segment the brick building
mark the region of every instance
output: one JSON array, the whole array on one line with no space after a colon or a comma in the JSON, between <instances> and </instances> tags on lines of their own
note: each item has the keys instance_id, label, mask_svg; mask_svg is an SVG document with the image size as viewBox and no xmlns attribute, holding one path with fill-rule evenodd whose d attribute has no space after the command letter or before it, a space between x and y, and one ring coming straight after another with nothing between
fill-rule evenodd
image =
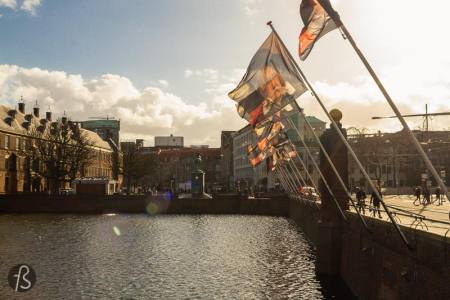
<instances>
[{"instance_id":1,"label":"brick building","mask_svg":"<svg viewBox=\"0 0 450 300\"><path fill-rule=\"evenodd\" d=\"M200 167L205 173L205 189L209 192L221 186L221 152L220 148L191 148L155 149L158 153L157 157L158 165L158 181L162 187L170 187L170 182L173 179L178 188L182 190L190 190L191 174L194 169L193 161L197 154L200 154L202 159L202 163Z\"/></svg>"},{"instance_id":2,"label":"brick building","mask_svg":"<svg viewBox=\"0 0 450 300\"><path fill-rule=\"evenodd\" d=\"M233 190L234 186L233 167L233 136L235 133L235 131L222 131L221 136L221 155L220 153L221 160L221 182L224 188L224 190L229 191Z\"/></svg>"},{"instance_id":3,"label":"brick building","mask_svg":"<svg viewBox=\"0 0 450 300\"><path fill-rule=\"evenodd\" d=\"M28 147L31 140L30 135L30 128L41 126L46 127L56 123L52 121L52 116L51 112L46 112L45 118L40 118L40 112L38 107L34 107L32 113L28 114L25 113L25 103L18 103L18 109L9 107L5 105L0 105L0 193L7 193L41 191L48 190L50 183L39 175L39 170L44 167L37 160L33 160L27 152ZM88 137L93 143L93 150L95 154L95 158L83 171L80 177L101 177L114 179L117 175L113 170L112 162L113 150L109 144L103 140L94 132L79 128L80 131ZM71 123L65 115L59 122L66 122L71 126L77 126L77 124Z\"/></svg>"},{"instance_id":4,"label":"brick building","mask_svg":"<svg viewBox=\"0 0 450 300\"><path fill-rule=\"evenodd\" d=\"M426 167L422 159L417 152L404 131L393 133L361 134L349 135L349 141L372 180L378 180L384 187L391 188L407 187L406 192L412 192L411 186L424 185L423 179L423 174L430 179L432 185L436 185L436 183L427 172ZM429 131L429 132L414 130L413 132L419 141L435 167L442 177L446 177L450 171L450 131ZM357 165L350 158L349 163L350 186L363 186L367 185Z\"/></svg>"}]
</instances>

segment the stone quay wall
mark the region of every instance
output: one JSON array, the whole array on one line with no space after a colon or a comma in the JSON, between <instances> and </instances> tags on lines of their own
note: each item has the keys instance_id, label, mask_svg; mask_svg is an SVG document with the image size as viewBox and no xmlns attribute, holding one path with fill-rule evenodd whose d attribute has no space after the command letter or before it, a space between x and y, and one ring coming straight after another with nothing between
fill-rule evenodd
<instances>
[{"instance_id":1,"label":"stone quay wall","mask_svg":"<svg viewBox=\"0 0 450 300\"><path fill-rule=\"evenodd\" d=\"M343 225L341 238L331 242L332 246L340 250L340 254L334 262L328 255L324 260L319 256L328 249L321 249L323 245L330 246L330 236L322 233L320 219L320 207L303 201L291 200L289 217L293 219L315 246L318 254L318 263L327 263L326 269L337 270L337 276L341 278L358 299L450 299L450 238L403 226L400 226L406 237L414 249L410 250L406 247L391 223L368 217L364 217L372 233L367 232L356 214L347 212L349 223ZM316 269L324 269L322 265ZM332 264L336 265L333 269Z\"/></svg>"},{"instance_id":2,"label":"stone quay wall","mask_svg":"<svg viewBox=\"0 0 450 300\"><path fill-rule=\"evenodd\" d=\"M450 299L450 242L449 238L402 226L401 227L414 249L410 250L404 245L391 223L367 217L364 217L372 231L370 234L362 225L356 214L347 212L349 224L342 223L342 228L336 231L320 222L321 210L320 205L306 201L289 199L281 194L267 198L250 199L237 195L227 195L217 196L212 199L180 199L170 200L166 197L124 196L107 196L99 197L56 196L15 194L0 196L0 213L124 213L173 214L238 214L280 216L291 218L302 230L314 246L318 257L317 268L319 275L324 271L344 281L354 295L361 299Z\"/></svg>"},{"instance_id":3,"label":"stone quay wall","mask_svg":"<svg viewBox=\"0 0 450 300\"><path fill-rule=\"evenodd\" d=\"M289 200L282 195L266 198L249 199L248 197L236 195L224 195L216 196L212 199L195 199L185 198L172 200L166 196L127 196L123 195L103 196L79 196L75 195L65 196L50 196L43 194L18 194L0 195L0 213L84 213L91 214L114 213L187 214L241 214L279 216L287 217L289 213Z\"/></svg>"}]
</instances>

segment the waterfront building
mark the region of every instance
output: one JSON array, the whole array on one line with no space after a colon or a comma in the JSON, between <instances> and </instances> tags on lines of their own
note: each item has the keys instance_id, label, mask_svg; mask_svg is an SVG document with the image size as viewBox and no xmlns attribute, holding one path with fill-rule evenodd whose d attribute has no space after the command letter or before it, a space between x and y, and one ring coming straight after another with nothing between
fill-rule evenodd
<instances>
[{"instance_id":1,"label":"waterfront building","mask_svg":"<svg viewBox=\"0 0 450 300\"><path fill-rule=\"evenodd\" d=\"M374 134L355 133L349 135L349 141L369 175L372 179L393 192L408 193L412 193L412 186L429 185L437 185L432 177L427 171L423 161L412 145L408 137L404 131L400 131L393 133L383 133L379 132ZM446 177L450 169L450 131L428 131L414 130L413 132L428 155L431 161L443 179L449 183ZM349 160L349 174L351 186L367 186L367 182L364 179L358 167L353 160Z\"/></svg>"},{"instance_id":2,"label":"waterfront building","mask_svg":"<svg viewBox=\"0 0 450 300\"><path fill-rule=\"evenodd\" d=\"M223 186L226 191L230 191L234 189L233 165L233 136L235 133L235 131L222 131L221 136L221 148L220 146L221 152L220 156L221 158L221 182Z\"/></svg>"},{"instance_id":3,"label":"waterfront building","mask_svg":"<svg viewBox=\"0 0 450 300\"><path fill-rule=\"evenodd\" d=\"M164 146L146 147L140 146L139 139L135 142L129 141L120 143L124 154L124 181L132 192L144 192L150 189L156 188L160 191L168 189L183 191L189 191L191 188L191 174L194 169L193 161L197 154L200 154L202 158L202 163L200 167L205 173L205 187L208 192L215 190L222 189L221 174L221 148L209 148L209 146L192 147Z\"/></svg>"},{"instance_id":4,"label":"waterfront building","mask_svg":"<svg viewBox=\"0 0 450 300\"><path fill-rule=\"evenodd\" d=\"M60 123L52 121L52 112L46 112L45 118L41 118L39 107L34 107L32 113L25 114L25 103L20 102L17 109L9 107L5 105L0 105L0 193L31 192L35 192L49 190L52 183L41 175L44 167L38 158L32 158L28 148L33 139L30 135L31 129L39 127L46 128ZM110 145L101 138L97 133L78 127L78 124L69 120L64 115L59 122L71 127L76 126L92 143L92 150L94 153L94 159L88 164L83 167L82 174L77 174L81 177L85 176L94 177L114 178L111 160L114 152ZM67 188L66 183L59 188Z\"/></svg>"},{"instance_id":5,"label":"waterfront building","mask_svg":"<svg viewBox=\"0 0 450 300\"><path fill-rule=\"evenodd\" d=\"M208 194L218 190L222 189L221 178L221 153L220 148L198 148L184 148L162 149L158 147L157 154L159 181L161 186L167 186L168 182L173 181L179 190L189 191L191 188L191 174L194 170L194 159L199 153L202 160L200 167L201 170L205 172L205 189Z\"/></svg>"},{"instance_id":6,"label":"waterfront building","mask_svg":"<svg viewBox=\"0 0 450 300\"><path fill-rule=\"evenodd\" d=\"M233 134L233 173L235 184L248 187L252 186L256 189L270 189L275 187L277 180L272 172L267 172L267 167L264 162L254 168L250 165L247 153L248 146L256 144L257 138L251 126L247 125ZM305 122L301 115L293 112L287 116L292 122L293 125L297 128L318 165L319 162L319 148ZM287 130L289 138L296 148L297 152L311 175L315 184L318 185L319 176L309 156L295 129L291 128ZM313 116L306 117L311 124L316 134L320 137L324 131L326 123ZM294 161L297 167L302 173L303 178L307 178L306 172L297 158Z\"/></svg>"},{"instance_id":7,"label":"waterfront building","mask_svg":"<svg viewBox=\"0 0 450 300\"><path fill-rule=\"evenodd\" d=\"M120 139L120 120L116 120L113 118L107 117L104 119L97 119L85 121L80 122L82 128L97 133L105 142L111 139L114 144L118 146Z\"/></svg>"},{"instance_id":8,"label":"waterfront building","mask_svg":"<svg viewBox=\"0 0 450 300\"><path fill-rule=\"evenodd\" d=\"M184 146L184 137L180 136L173 136L172 134L169 136L156 136L155 139L155 147L164 148L183 148Z\"/></svg>"},{"instance_id":9,"label":"waterfront building","mask_svg":"<svg viewBox=\"0 0 450 300\"><path fill-rule=\"evenodd\" d=\"M86 121L78 122L81 126L81 128L94 132L105 142L108 143L113 152L111 165L112 171L112 179L116 182L115 187L115 191L119 190L122 185L123 179L123 154L120 148L120 120L117 120L113 117L106 116L108 117L102 119L100 118Z\"/></svg>"}]
</instances>

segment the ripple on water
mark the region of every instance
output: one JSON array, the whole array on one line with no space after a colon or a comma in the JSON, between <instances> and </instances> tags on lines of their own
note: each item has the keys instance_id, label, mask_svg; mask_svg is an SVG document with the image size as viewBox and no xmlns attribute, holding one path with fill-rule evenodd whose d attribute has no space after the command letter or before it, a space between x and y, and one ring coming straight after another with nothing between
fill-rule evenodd
<instances>
[{"instance_id":1,"label":"ripple on water","mask_svg":"<svg viewBox=\"0 0 450 300\"><path fill-rule=\"evenodd\" d=\"M161 216L153 217L141 215L70 216L49 215L0 215L0 273L5 274L9 268L18 263L28 263L37 271L38 281L34 288L24 295L24 299L89 299L93 298L136 299L206 299L238 298L253 299L267 298L322 299L321 287L314 273L314 253L300 231L290 222L283 218L240 216ZM12 290L2 282L0 293L12 298Z\"/></svg>"}]
</instances>

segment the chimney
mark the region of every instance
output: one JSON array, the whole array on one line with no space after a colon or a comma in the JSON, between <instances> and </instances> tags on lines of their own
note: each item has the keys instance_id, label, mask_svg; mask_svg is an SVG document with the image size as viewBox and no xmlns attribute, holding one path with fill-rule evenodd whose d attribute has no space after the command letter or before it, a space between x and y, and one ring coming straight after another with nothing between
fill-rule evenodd
<instances>
[{"instance_id":1,"label":"chimney","mask_svg":"<svg viewBox=\"0 0 450 300\"><path fill-rule=\"evenodd\" d=\"M34 107L33 110L33 115L37 118L39 118L39 109L37 99Z\"/></svg>"},{"instance_id":2,"label":"chimney","mask_svg":"<svg viewBox=\"0 0 450 300\"><path fill-rule=\"evenodd\" d=\"M51 122L52 120L52 112L51 111L47 111L46 113L46 117L47 121Z\"/></svg>"},{"instance_id":3,"label":"chimney","mask_svg":"<svg viewBox=\"0 0 450 300\"><path fill-rule=\"evenodd\" d=\"M65 125L66 125L68 120L67 116L63 116L61 119L62 124Z\"/></svg>"},{"instance_id":4,"label":"chimney","mask_svg":"<svg viewBox=\"0 0 450 300\"><path fill-rule=\"evenodd\" d=\"M38 108L37 106L33 108L33 113L34 117L39 118L39 106Z\"/></svg>"},{"instance_id":5,"label":"chimney","mask_svg":"<svg viewBox=\"0 0 450 300\"><path fill-rule=\"evenodd\" d=\"M19 102L18 105L18 109L20 113L25 114L25 103L23 102Z\"/></svg>"}]
</instances>

